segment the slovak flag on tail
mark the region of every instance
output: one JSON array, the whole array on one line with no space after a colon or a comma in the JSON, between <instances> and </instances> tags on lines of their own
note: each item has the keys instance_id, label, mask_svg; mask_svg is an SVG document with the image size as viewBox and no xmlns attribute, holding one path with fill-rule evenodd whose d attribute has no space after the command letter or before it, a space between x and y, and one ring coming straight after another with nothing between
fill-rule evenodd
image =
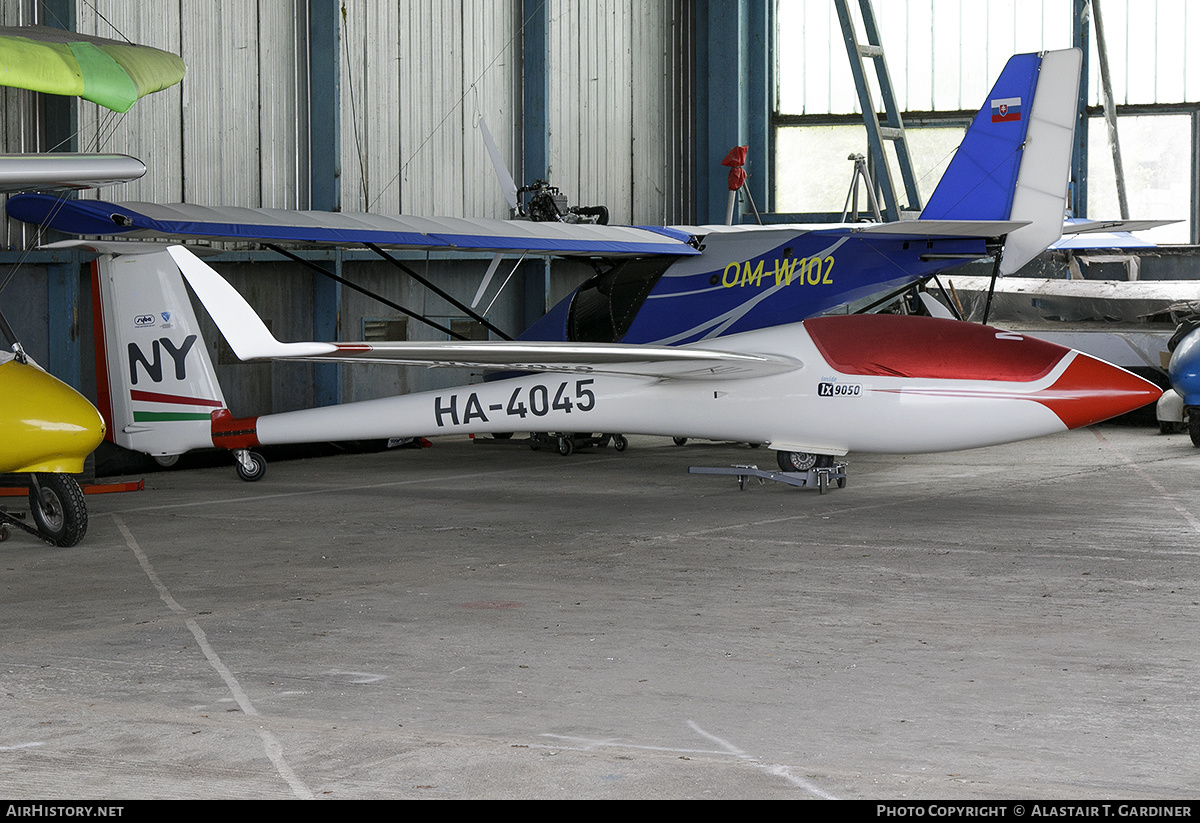
<instances>
[{"instance_id":1,"label":"slovak flag on tail","mask_svg":"<svg viewBox=\"0 0 1200 823\"><path fill-rule=\"evenodd\" d=\"M993 99L990 101L991 107L991 122L995 123L1000 122L1012 122L1021 120L1021 97L1009 97L1011 98Z\"/></svg>"}]
</instances>

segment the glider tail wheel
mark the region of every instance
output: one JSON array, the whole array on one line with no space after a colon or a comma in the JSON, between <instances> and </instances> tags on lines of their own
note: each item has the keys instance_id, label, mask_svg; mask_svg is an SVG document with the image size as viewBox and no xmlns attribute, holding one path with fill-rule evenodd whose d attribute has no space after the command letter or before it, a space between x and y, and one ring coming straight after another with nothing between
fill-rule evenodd
<instances>
[{"instance_id":1,"label":"glider tail wheel","mask_svg":"<svg viewBox=\"0 0 1200 823\"><path fill-rule=\"evenodd\" d=\"M255 482L265 476L267 465L265 458L258 454L247 450L238 450L234 452L236 473L241 480L248 482Z\"/></svg>"},{"instance_id":2,"label":"glider tail wheel","mask_svg":"<svg viewBox=\"0 0 1200 823\"><path fill-rule=\"evenodd\" d=\"M39 534L54 546L69 547L77 545L87 532L87 513L83 493L75 479L68 475L56 473L37 473L33 474L29 497L31 512Z\"/></svg>"}]
</instances>

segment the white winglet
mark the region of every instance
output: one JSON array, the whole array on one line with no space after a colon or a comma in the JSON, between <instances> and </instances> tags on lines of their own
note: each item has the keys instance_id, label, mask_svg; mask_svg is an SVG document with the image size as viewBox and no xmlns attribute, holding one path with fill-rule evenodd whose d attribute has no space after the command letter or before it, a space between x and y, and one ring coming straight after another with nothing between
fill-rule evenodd
<instances>
[{"instance_id":1,"label":"white winglet","mask_svg":"<svg viewBox=\"0 0 1200 823\"><path fill-rule=\"evenodd\" d=\"M319 356L336 350L336 346L326 343L309 342L299 343L282 343L275 338L252 308L236 290L212 268L182 246L170 246L168 251L193 290L239 359L244 360Z\"/></svg>"}]
</instances>

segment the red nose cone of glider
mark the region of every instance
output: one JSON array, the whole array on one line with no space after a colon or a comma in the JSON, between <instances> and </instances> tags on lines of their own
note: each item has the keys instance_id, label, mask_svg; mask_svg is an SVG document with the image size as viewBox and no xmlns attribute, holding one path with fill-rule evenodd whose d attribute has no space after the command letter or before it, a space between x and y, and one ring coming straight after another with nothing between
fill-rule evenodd
<instances>
[{"instance_id":1,"label":"red nose cone of glider","mask_svg":"<svg viewBox=\"0 0 1200 823\"><path fill-rule=\"evenodd\" d=\"M1038 393L1037 399L1049 408L1071 429L1086 426L1130 412L1156 401L1163 391L1154 384L1132 373L1082 353L1077 353L1065 372L1047 389Z\"/></svg>"}]
</instances>

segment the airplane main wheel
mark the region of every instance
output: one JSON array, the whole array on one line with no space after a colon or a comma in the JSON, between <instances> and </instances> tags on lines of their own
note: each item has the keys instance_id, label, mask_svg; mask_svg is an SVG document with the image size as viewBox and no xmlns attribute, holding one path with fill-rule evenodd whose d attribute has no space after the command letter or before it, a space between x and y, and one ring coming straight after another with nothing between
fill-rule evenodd
<instances>
[{"instance_id":1,"label":"airplane main wheel","mask_svg":"<svg viewBox=\"0 0 1200 823\"><path fill-rule=\"evenodd\" d=\"M238 476L241 480L248 482L254 482L260 480L265 475L267 466L266 460L261 455L249 451L248 456L250 466L248 467L240 460L235 458L235 469Z\"/></svg>"},{"instance_id":2,"label":"airplane main wheel","mask_svg":"<svg viewBox=\"0 0 1200 823\"><path fill-rule=\"evenodd\" d=\"M29 493L29 502L33 519L39 532L48 542L58 547L73 547L81 541L87 531L87 512L83 493L75 479L67 475L55 473L36 473L35 482Z\"/></svg>"},{"instance_id":3,"label":"airplane main wheel","mask_svg":"<svg viewBox=\"0 0 1200 823\"><path fill-rule=\"evenodd\" d=\"M811 453L777 451L777 461L781 470L787 472L802 472L807 471L815 467L818 461L818 456Z\"/></svg>"}]
</instances>

